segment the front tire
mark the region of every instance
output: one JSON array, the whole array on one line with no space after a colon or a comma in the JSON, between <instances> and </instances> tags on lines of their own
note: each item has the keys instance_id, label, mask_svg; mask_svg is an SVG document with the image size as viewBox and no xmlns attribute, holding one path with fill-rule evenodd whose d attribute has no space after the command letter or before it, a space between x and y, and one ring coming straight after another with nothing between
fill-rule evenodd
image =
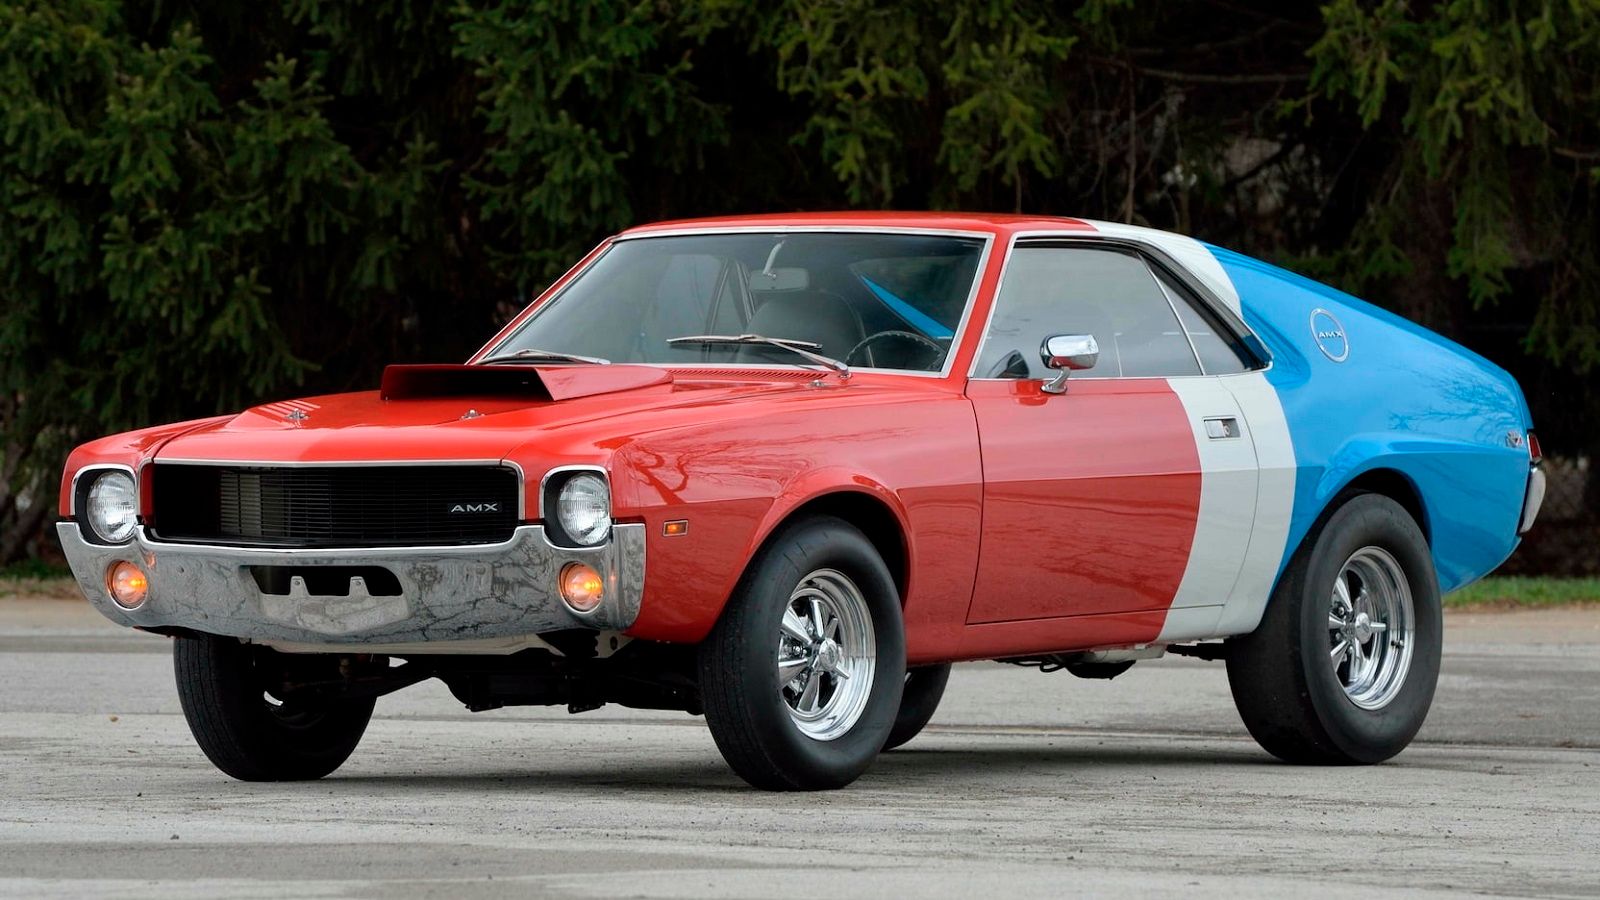
<instances>
[{"instance_id":1,"label":"front tire","mask_svg":"<svg viewBox=\"0 0 1600 900\"><path fill-rule=\"evenodd\" d=\"M174 639L174 665L179 698L185 717L200 748L219 770L241 781L289 781L318 779L334 771L349 757L365 733L376 699L278 700L269 696L263 660L272 651L227 638L202 635Z\"/></svg>"},{"instance_id":2,"label":"front tire","mask_svg":"<svg viewBox=\"0 0 1600 900\"><path fill-rule=\"evenodd\" d=\"M950 663L913 668L908 671L897 716L883 749L887 751L898 748L916 737L934 715L945 691L952 668Z\"/></svg>"},{"instance_id":3,"label":"front tire","mask_svg":"<svg viewBox=\"0 0 1600 900\"><path fill-rule=\"evenodd\" d=\"M1438 676L1442 639L1442 617L1439 590L1429 548L1419 527L1403 507L1382 494L1353 494L1317 528L1291 560L1255 633L1230 640L1226 666L1235 703L1250 733L1264 749L1287 762L1315 764L1369 764L1383 761L1402 751L1419 731L1431 705Z\"/></svg>"},{"instance_id":4,"label":"front tire","mask_svg":"<svg viewBox=\"0 0 1600 900\"><path fill-rule=\"evenodd\" d=\"M867 769L885 744L898 712L905 678L904 642L898 592L889 571L870 542L859 530L838 518L818 516L788 526L765 547L737 587L723 615L699 650L699 677L705 716L715 742L732 769L752 786L769 790L813 790L838 788L851 783Z\"/></svg>"}]
</instances>

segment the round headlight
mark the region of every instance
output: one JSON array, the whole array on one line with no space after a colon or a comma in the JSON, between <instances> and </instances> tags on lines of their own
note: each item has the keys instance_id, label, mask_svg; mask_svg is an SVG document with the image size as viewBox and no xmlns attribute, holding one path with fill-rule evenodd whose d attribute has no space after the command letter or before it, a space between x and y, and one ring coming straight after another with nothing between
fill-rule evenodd
<instances>
[{"instance_id":1,"label":"round headlight","mask_svg":"<svg viewBox=\"0 0 1600 900\"><path fill-rule=\"evenodd\" d=\"M92 484L87 494L86 520L97 537L107 543L124 543L132 537L135 529L138 510L138 497L133 479L125 472L112 470L100 475Z\"/></svg>"},{"instance_id":2,"label":"round headlight","mask_svg":"<svg viewBox=\"0 0 1600 900\"><path fill-rule=\"evenodd\" d=\"M609 489L605 479L596 474L585 473L572 476L561 485L557 498L556 518L561 530L573 541L584 546L598 545L607 538L611 525L611 514Z\"/></svg>"}]
</instances>

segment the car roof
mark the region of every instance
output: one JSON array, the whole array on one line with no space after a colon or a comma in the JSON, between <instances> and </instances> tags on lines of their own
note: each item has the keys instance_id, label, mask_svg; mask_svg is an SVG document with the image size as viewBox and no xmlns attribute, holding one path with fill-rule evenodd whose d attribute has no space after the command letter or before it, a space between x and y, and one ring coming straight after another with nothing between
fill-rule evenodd
<instances>
[{"instance_id":1,"label":"car roof","mask_svg":"<svg viewBox=\"0 0 1600 900\"><path fill-rule=\"evenodd\" d=\"M1029 231L1096 232L1095 227L1087 221L1065 217L1030 215L955 212L836 211L832 212L804 212L727 216L663 221L646 224L627 229L621 235L638 235L662 231L739 228L833 227L908 228L998 233Z\"/></svg>"}]
</instances>

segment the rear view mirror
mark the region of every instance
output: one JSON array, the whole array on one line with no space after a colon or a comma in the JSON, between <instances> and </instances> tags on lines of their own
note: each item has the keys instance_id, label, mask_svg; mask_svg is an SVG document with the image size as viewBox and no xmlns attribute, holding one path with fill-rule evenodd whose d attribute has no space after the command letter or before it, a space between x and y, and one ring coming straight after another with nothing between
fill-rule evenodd
<instances>
[{"instance_id":1,"label":"rear view mirror","mask_svg":"<svg viewBox=\"0 0 1600 900\"><path fill-rule=\"evenodd\" d=\"M754 272L750 274L748 281L749 290L753 293L791 291L805 290L809 285L809 275L807 269L795 267L786 267Z\"/></svg>"},{"instance_id":2,"label":"rear view mirror","mask_svg":"<svg viewBox=\"0 0 1600 900\"><path fill-rule=\"evenodd\" d=\"M1045 367L1061 371L1059 375L1041 388L1048 393L1064 393L1070 372L1093 368L1098 360L1099 348L1096 340L1092 335L1080 334L1065 334L1048 336L1039 350Z\"/></svg>"}]
</instances>

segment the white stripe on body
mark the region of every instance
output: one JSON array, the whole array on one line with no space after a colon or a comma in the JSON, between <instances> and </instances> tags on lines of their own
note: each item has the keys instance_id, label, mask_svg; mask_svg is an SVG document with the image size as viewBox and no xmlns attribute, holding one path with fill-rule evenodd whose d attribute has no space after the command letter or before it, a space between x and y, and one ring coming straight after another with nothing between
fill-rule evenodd
<instances>
[{"instance_id":1,"label":"white stripe on body","mask_svg":"<svg viewBox=\"0 0 1600 900\"><path fill-rule=\"evenodd\" d=\"M1252 525L1257 513L1257 460L1248 420L1236 398L1223 383L1232 377L1195 376L1168 379L1168 385L1181 401L1198 454L1201 472L1201 490L1195 533L1184 573L1158 641L1182 641L1213 636L1221 611L1235 596L1237 582L1251 542ZM1205 419L1231 419L1239 436L1215 438L1208 435Z\"/></svg>"},{"instance_id":2,"label":"white stripe on body","mask_svg":"<svg viewBox=\"0 0 1600 900\"><path fill-rule=\"evenodd\" d=\"M1283 562L1294 548L1287 546L1294 504L1297 474L1295 453L1280 398L1263 371L1220 379L1237 399L1253 431L1259 472L1254 528L1237 583L1217 627L1219 636L1252 632L1260 621Z\"/></svg>"}]
</instances>

